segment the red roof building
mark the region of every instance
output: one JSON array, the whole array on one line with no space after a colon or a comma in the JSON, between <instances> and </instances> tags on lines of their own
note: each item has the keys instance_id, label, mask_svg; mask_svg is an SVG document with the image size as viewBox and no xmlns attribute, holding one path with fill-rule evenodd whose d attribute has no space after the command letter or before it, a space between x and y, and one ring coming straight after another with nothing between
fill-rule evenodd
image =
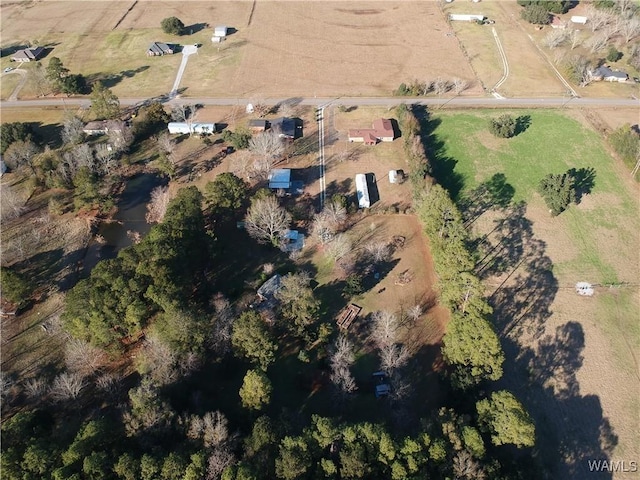
<instances>
[{"instance_id":1,"label":"red roof building","mask_svg":"<svg viewBox=\"0 0 640 480\"><path fill-rule=\"evenodd\" d=\"M352 129L348 130L348 138L349 142L361 142L367 145L375 145L378 141L387 142L393 141L395 137L391 120L387 119L376 119L373 123L373 128L369 129Z\"/></svg>"}]
</instances>

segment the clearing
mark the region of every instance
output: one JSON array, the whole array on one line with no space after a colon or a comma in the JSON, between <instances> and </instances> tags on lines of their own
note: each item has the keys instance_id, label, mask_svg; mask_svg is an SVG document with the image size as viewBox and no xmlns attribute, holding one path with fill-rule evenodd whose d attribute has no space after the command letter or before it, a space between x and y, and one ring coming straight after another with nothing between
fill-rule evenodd
<instances>
[{"instance_id":1,"label":"clearing","mask_svg":"<svg viewBox=\"0 0 640 480\"><path fill-rule=\"evenodd\" d=\"M460 189L459 199L473 195L473 189L487 180L501 186L505 198L528 203L502 210L488 206L468 215L486 255L478 264L479 273L486 281L488 294L496 312L496 321L507 356L503 386L514 390L537 420L542 463L554 478L586 478L588 458L637 458L639 444L640 381L636 354L640 338L637 280L640 276L638 259L640 220L638 208L638 188L624 172L624 167L607 153L600 137L581 122L558 112L536 110L513 113L528 118L529 127L513 139L497 139L488 132L487 119L501 112L443 113L430 118L433 154L441 176L454 177ZM549 173L561 173L570 168L596 170L591 192L556 218L551 217L535 188L542 177ZM578 297L573 287L578 280L597 284L594 298Z\"/></svg>"}]
</instances>

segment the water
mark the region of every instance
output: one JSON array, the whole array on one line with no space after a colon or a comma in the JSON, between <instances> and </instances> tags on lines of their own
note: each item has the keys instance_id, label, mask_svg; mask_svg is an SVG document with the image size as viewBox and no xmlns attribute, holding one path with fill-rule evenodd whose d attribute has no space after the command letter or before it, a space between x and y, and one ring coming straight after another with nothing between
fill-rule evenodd
<instances>
[{"instance_id":1,"label":"water","mask_svg":"<svg viewBox=\"0 0 640 480\"><path fill-rule=\"evenodd\" d=\"M141 173L129 179L121 195L117 205L117 212L113 217L112 221L102 222L97 232L105 241L100 244L93 239L89 246L83 264L82 277L87 277L91 271L100 260L114 258L121 249L133 244L133 240L127 232L137 232L142 238L148 233L152 225L146 222L145 217L152 190L157 187L166 184L166 179L151 173Z\"/></svg>"}]
</instances>

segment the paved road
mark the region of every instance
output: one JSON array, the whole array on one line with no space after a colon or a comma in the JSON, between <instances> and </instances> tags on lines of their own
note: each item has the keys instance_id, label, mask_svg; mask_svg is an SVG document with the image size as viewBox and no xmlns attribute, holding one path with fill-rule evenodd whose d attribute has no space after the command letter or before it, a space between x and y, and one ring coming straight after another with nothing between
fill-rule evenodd
<instances>
[{"instance_id":1,"label":"paved road","mask_svg":"<svg viewBox=\"0 0 640 480\"><path fill-rule=\"evenodd\" d=\"M335 105L358 106L383 106L390 107L402 103L426 105L436 107L501 107L514 108L547 107L629 107L640 108L640 100L632 98L581 98L565 96L561 97L533 98L511 98L499 99L488 97L479 97L428 98L420 97L349 97L323 98L307 97L285 98L287 97L265 99L266 104L275 105L286 101L293 104L321 106ZM44 98L32 100L4 101L0 102L0 108L19 107L31 107L62 106L76 105L88 108L91 101L85 97L66 97L64 98ZM174 98L168 95L158 99L170 105L185 103L223 106L246 105L250 101L246 98L214 98L210 97L196 98L178 96ZM149 100L140 98L120 98L121 105L128 106L141 104Z\"/></svg>"}]
</instances>

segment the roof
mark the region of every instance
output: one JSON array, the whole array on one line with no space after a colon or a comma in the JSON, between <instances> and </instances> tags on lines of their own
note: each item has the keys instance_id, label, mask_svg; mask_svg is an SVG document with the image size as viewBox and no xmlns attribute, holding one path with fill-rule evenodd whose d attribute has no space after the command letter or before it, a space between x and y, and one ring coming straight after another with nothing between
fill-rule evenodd
<instances>
[{"instance_id":1,"label":"roof","mask_svg":"<svg viewBox=\"0 0 640 480\"><path fill-rule=\"evenodd\" d=\"M280 290L281 284L281 277L279 274L275 274L275 275L268 279L257 291L258 295L266 299L271 298Z\"/></svg>"},{"instance_id":2,"label":"roof","mask_svg":"<svg viewBox=\"0 0 640 480\"><path fill-rule=\"evenodd\" d=\"M294 138L296 129L295 120L291 118L282 117L269 121L272 128L280 131L280 136L290 138Z\"/></svg>"},{"instance_id":3,"label":"roof","mask_svg":"<svg viewBox=\"0 0 640 480\"><path fill-rule=\"evenodd\" d=\"M281 246L281 249L286 252L290 252L302 250L304 247L304 240L305 236L296 230L287 230L284 235L283 238L284 241Z\"/></svg>"},{"instance_id":4,"label":"roof","mask_svg":"<svg viewBox=\"0 0 640 480\"><path fill-rule=\"evenodd\" d=\"M167 44L162 42L154 42L149 46L148 51L149 51L155 54L158 54L173 53L173 49Z\"/></svg>"},{"instance_id":5,"label":"roof","mask_svg":"<svg viewBox=\"0 0 640 480\"><path fill-rule=\"evenodd\" d=\"M395 137L393 126L390 119L380 119L373 120L373 128L369 129L348 129L348 138L363 138L365 143L377 143L377 140L388 138L394 139Z\"/></svg>"},{"instance_id":6,"label":"roof","mask_svg":"<svg viewBox=\"0 0 640 480\"><path fill-rule=\"evenodd\" d=\"M263 119L251 119L253 120L249 120L249 127L252 128L262 128L266 129L267 127L268 121Z\"/></svg>"},{"instance_id":7,"label":"roof","mask_svg":"<svg viewBox=\"0 0 640 480\"><path fill-rule=\"evenodd\" d=\"M592 72L593 75L598 77L601 76L605 78L608 77L622 78L625 79L629 76L627 73L620 71L615 71L606 66L600 66Z\"/></svg>"},{"instance_id":8,"label":"roof","mask_svg":"<svg viewBox=\"0 0 640 480\"><path fill-rule=\"evenodd\" d=\"M221 25L219 26L215 26L214 29L214 35L219 36L225 36L227 32L227 26Z\"/></svg>"},{"instance_id":9,"label":"roof","mask_svg":"<svg viewBox=\"0 0 640 480\"><path fill-rule=\"evenodd\" d=\"M375 119L373 123L373 128L376 132L378 137L394 137L394 132L392 124L390 119Z\"/></svg>"},{"instance_id":10,"label":"roof","mask_svg":"<svg viewBox=\"0 0 640 480\"><path fill-rule=\"evenodd\" d=\"M269 182L269 188L274 189L286 189L290 188L291 184L291 169L272 169L268 176Z\"/></svg>"},{"instance_id":11,"label":"roof","mask_svg":"<svg viewBox=\"0 0 640 480\"><path fill-rule=\"evenodd\" d=\"M86 132L93 131L91 132L101 131L105 131L106 133L106 122L103 120L99 121L93 121L89 122L83 127L83 131Z\"/></svg>"},{"instance_id":12,"label":"roof","mask_svg":"<svg viewBox=\"0 0 640 480\"><path fill-rule=\"evenodd\" d=\"M28 48L17 51L11 58L14 59L18 59L37 60L39 56L43 53L44 49L43 47L34 47L32 48Z\"/></svg>"}]
</instances>

